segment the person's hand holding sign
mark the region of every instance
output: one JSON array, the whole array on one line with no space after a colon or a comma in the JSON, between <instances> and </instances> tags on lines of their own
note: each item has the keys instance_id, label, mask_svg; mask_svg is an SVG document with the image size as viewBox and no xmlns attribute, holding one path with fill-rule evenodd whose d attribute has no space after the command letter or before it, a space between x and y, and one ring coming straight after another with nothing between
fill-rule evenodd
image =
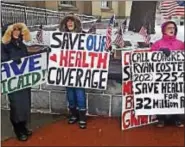
<instances>
[{"instance_id":1,"label":"person's hand holding sign","mask_svg":"<svg viewBox=\"0 0 185 147\"><path fill-rule=\"evenodd\" d=\"M13 61L18 64L21 64L22 62L20 58L16 59L13 60Z\"/></svg>"},{"instance_id":2,"label":"person's hand holding sign","mask_svg":"<svg viewBox=\"0 0 185 147\"><path fill-rule=\"evenodd\" d=\"M171 52L168 48L160 48L159 51L162 51L168 58L170 56Z\"/></svg>"}]
</instances>

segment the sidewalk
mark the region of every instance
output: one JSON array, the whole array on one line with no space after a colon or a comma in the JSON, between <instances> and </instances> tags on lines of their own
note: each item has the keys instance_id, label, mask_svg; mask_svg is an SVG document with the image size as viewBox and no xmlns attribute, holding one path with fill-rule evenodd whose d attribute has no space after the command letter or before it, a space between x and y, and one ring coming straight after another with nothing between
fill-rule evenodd
<instances>
[{"instance_id":1,"label":"sidewalk","mask_svg":"<svg viewBox=\"0 0 185 147\"><path fill-rule=\"evenodd\" d=\"M55 121L59 119L60 119L61 121L62 117L58 115L45 114L33 113L31 115L31 120L32 120L30 125L33 130L36 130L41 127L47 124L50 124ZM9 138L14 137L15 137L15 136L12 130L12 126L9 119L9 111L7 110L1 110L1 141L3 141Z\"/></svg>"},{"instance_id":2,"label":"sidewalk","mask_svg":"<svg viewBox=\"0 0 185 147\"><path fill-rule=\"evenodd\" d=\"M173 126L167 126L163 128L157 128L151 125L139 128L136 128L125 131L121 131L120 126L120 121L116 118L91 117L90 117L88 120L88 128L84 130L79 129L78 124L70 125L67 124L66 120L59 120L50 124L44 125L40 129L36 129L32 137L26 142L20 142L13 138L2 142L2 146L164 146L184 146L184 128L177 128Z\"/></svg>"}]
</instances>

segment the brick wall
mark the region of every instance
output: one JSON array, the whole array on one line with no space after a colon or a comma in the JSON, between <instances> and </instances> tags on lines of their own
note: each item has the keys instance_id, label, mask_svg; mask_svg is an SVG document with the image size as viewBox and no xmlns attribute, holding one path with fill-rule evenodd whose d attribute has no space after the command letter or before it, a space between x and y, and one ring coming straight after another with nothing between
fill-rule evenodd
<instances>
[{"instance_id":1,"label":"brick wall","mask_svg":"<svg viewBox=\"0 0 185 147\"><path fill-rule=\"evenodd\" d=\"M109 80L108 82L108 86L107 90L104 91L87 89L86 91L87 101L87 114L89 115L93 115L110 116L108 117L117 116L121 116L121 109L122 103L121 98L121 83L119 83L114 80ZM67 104L65 87L59 87L49 86L45 84L43 84L43 85L35 87L32 90L32 108L33 112L50 113L66 114L67 112ZM7 96L2 96L1 99L1 108L4 109L9 109L8 99Z\"/></svg>"}]
</instances>

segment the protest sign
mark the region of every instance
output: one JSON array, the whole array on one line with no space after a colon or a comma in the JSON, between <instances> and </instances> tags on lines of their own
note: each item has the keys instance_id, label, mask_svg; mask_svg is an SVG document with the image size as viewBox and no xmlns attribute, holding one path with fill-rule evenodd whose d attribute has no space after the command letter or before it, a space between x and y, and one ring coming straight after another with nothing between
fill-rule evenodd
<instances>
[{"instance_id":1,"label":"protest sign","mask_svg":"<svg viewBox=\"0 0 185 147\"><path fill-rule=\"evenodd\" d=\"M122 130L124 130L141 126L150 124L156 122L156 116L137 116L135 115L134 104L134 100L135 98L133 92L133 88L132 83L133 83L132 79L132 75L131 68L132 68L131 63L131 55L132 51L122 51L122 88Z\"/></svg>"},{"instance_id":2,"label":"protest sign","mask_svg":"<svg viewBox=\"0 0 185 147\"><path fill-rule=\"evenodd\" d=\"M70 87L88 88L93 89L105 90L107 86L108 75L109 59L110 53L105 50L105 45L106 37L104 36L92 34L70 33L54 32L50 37L51 46L52 50L50 54L49 61L49 67L47 84L50 85Z\"/></svg>"},{"instance_id":3,"label":"protest sign","mask_svg":"<svg viewBox=\"0 0 185 147\"><path fill-rule=\"evenodd\" d=\"M133 85L135 101L135 110L137 115L144 115L167 114L184 114L184 102L185 95L184 97L185 87L184 83L185 77L184 72L185 66L184 62L185 58L185 51L172 51L168 58L163 52L136 52L132 53L132 69Z\"/></svg>"},{"instance_id":4,"label":"protest sign","mask_svg":"<svg viewBox=\"0 0 185 147\"><path fill-rule=\"evenodd\" d=\"M22 58L21 59L22 63L18 64L12 60L7 62L3 62L1 65L1 94L8 94L17 91L27 88L39 85L45 82L46 82L47 70L47 53L39 53L41 54L37 54Z\"/></svg>"}]
</instances>

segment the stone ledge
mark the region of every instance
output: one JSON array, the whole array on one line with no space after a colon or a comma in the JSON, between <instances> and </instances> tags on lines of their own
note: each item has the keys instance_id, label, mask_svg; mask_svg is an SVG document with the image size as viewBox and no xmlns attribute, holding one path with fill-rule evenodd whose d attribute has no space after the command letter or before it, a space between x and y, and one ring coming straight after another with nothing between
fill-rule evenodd
<instances>
[{"instance_id":1,"label":"stone ledge","mask_svg":"<svg viewBox=\"0 0 185 147\"><path fill-rule=\"evenodd\" d=\"M121 83L119 83L114 80L108 80L107 90L106 90L102 92L106 94L117 95L121 95L122 93L122 87Z\"/></svg>"},{"instance_id":2,"label":"stone ledge","mask_svg":"<svg viewBox=\"0 0 185 147\"><path fill-rule=\"evenodd\" d=\"M32 97L31 104L31 108L38 109L50 110L49 94L49 92L47 91L36 90L32 90Z\"/></svg>"},{"instance_id":3,"label":"stone ledge","mask_svg":"<svg viewBox=\"0 0 185 147\"><path fill-rule=\"evenodd\" d=\"M50 94L51 110L52 113L58 113L62 114L67 112L68 111L67 108L67 104L68 106L66 96L66 92L51 92Z\"/></svg>"},{"instance_id":4,"label":"stone ledge","mask_svg":"<svg viewBox=\"0 0 185 147\"><path fill-rule=\"evenodd\" d=\"M39 90L40 89L40 85L32 87L32 89L36 89Z\"/></svg>"},{"instance_id":5,"label":"stone ledge","mask_svg":"<svg viewBox=\"0 0 185 147\"><path fill-rule=\"evenodd\" d=\"M112 100L111 105L111 117L117 116L121 117L122 109L122 96L119 96L116 95L112 96L111 102Z\"/></svg>"},{"instance_id":6,"label":"stone ledge","mask_svg":"<svg viewBox=\"0 0 185 147\"><path fill-rule=\"evenodd\" d=\"M88 114L91 115L109 116L110 98L110 95L106 95L92 94L88 94Z\"/></svg>"},{"instance_id":7,"label":"stone ledge","mask_svg":"<svg viewBox=\"0 0 185 147\"><path fill-rule=\"evenodd\" d=\"M65 91L67 89L65 87L55 86L48 85L44 84L42 84L41 87L41 89L46 90L52 90L61 91Z\"/></svg>"},{"instance_id":8,"label":"stone ledge","mask_svg":"<svg viewBox=\"0 0 185 147\"><path fill-rule=\"evenodd\" d=\"M102 94L104 90L100 90L92 89L85 89L86 93L95 93Z\"/></svg>"}]
</instances>

